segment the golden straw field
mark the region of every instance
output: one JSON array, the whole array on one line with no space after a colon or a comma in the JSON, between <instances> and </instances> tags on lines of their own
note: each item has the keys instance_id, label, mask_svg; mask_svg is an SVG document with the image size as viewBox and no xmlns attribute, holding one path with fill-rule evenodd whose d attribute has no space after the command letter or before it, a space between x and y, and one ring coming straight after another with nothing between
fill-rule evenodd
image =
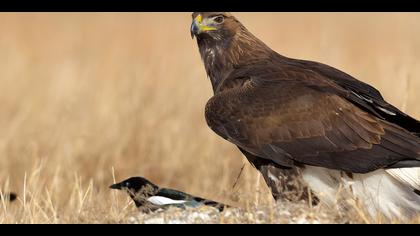
<instances>
[{"instance_id":1,"label":"golden straw field","mask_svg":"<svg viewBox=\"0 0 420 236\"><path fill-rule=\"evenodd\" d=\"M244 208L254 205L274 204L261 176L250 166L235 147L217 136L207 127L204 117L204 106L213 93L201 61L196 43L190 36L191 13L0 13L0 190L17 192L19 199L12 203L0 202L0 223L129 223L127 219L138 211L123 192L112 191L107 187L115 181L119 181L131 176L143 176L158 184ZM281 54L291 57L318 61L334 66L379 89L387 100L416 118L420 119L420 22L420 14L412 13L235 13L249 30ZM233 189L237 175L245 162L244 172ZM370 222L355 214L353 218L354 222Z\"/></svg>"}]
</instances>

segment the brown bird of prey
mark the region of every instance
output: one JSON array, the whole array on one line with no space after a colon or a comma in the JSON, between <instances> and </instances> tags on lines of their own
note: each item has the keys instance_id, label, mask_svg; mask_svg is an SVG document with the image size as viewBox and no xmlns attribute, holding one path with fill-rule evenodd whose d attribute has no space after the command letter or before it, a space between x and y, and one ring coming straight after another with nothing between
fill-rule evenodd
<instances>
[{"instance_id":1,"label":"brown bird of prey","mask_svg":"<svg viewBox=\"0 0 420 236\"><path fill-rule=\"evenodd\" d=\"M278 54L247 30L232 14L224 12L194 12L191 33L196 38L205 69L213 87L214 95L208 102L205 109L205 117L210 128L221 137L237 146L251 163L262 172L268 185L272 187L278 179L277 173L296 168L310 188L324 202L334 205L339 188L348 188L354 196L364 204L371 215L381 213L389 217L410 217L420 212L420 122L385 101L378 90L333 67L316 62L289 58Z\"/></svg>"}]
</instances>

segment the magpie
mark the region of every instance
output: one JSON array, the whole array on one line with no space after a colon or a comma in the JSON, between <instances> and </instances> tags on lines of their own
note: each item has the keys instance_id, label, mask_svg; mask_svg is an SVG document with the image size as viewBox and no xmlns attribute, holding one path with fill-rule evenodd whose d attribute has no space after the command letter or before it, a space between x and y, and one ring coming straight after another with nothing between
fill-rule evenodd
<instances>
[{"instance_id":1,"label":"magpie","mask_svg":"<svg viewBox=\"0 0 420 236\"><path fill-rule=\"evenodd\" d=\"M114 184L110 186L111 189L122 190L128 193L137 207L144 212L152 212L161 209L166 209L171 206L184 209L188 207L194 208L205 205L215 208L222 212L227 205L213 201L194 196L174 189L162 188L142 177L132 177L119 183Z\"/></svg>"}]
</instances>

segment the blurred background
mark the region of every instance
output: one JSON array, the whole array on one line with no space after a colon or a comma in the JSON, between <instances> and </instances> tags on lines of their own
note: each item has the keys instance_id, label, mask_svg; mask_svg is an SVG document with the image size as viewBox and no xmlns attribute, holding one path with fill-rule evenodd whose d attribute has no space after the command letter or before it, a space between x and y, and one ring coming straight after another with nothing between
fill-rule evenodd
<instances>
[{"instance_id":1,"label":"blurred background","mask_svg":"<svg viewBox=\"0 0 420 236\"><path fill-rule=\"evenodd\" d=\"M196 43L190 36L191 13L0 13L0 186L3 191L10 189L17 192L21 198L19 206L0 213L0 222L54 222L68 218L68 221L92 219L92 208L97 212L118 211L113 202L126 200L126 195L112 194L108 187L113 181L113 174L117 181L133 176L143 176L162 186L171 187L201 196L238 205L248 202L271 201L270 195L262 179L233 146L220 138L207 127L204 117L204 106L213 93L201 62ZM379 89L388 101L419 120L420 116L419 96L420 82L420 14L412 13L234 13L250 31L279 53L289 57L319 61L338 68ZM243 164L247 164L237 186L232 188Z\"/></svg>"}]
</instances>

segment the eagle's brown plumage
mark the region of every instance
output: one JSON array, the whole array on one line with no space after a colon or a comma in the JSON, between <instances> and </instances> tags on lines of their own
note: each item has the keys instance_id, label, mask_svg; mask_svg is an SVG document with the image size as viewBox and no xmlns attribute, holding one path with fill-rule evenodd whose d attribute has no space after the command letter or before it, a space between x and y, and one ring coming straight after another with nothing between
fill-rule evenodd
<instances>
[{"instance_id":1,"label":"eagle's brown plumage","mask_svg":"<svg viewBox=\"0 0 420 236\"><path fill-rule=\"evenodd\" d=\"M213 30L201 30L196 21L191 28L196 37L202 59L214 90L214 95L206 105L205 115L209 126L219 135L237 146L257 168L270 165L280 168L307 165L324 167L354 173L367 173L382 168L409 167L420 166L420 123L386 102L376 89L332 67L316 62L291 59L278 54L253 35L230 13L193 13L193 19L200 15L205 23L213 27ZM219 19L215 22L215 17L223 17L223 22Z\"/></svg>"}]
</instances>

